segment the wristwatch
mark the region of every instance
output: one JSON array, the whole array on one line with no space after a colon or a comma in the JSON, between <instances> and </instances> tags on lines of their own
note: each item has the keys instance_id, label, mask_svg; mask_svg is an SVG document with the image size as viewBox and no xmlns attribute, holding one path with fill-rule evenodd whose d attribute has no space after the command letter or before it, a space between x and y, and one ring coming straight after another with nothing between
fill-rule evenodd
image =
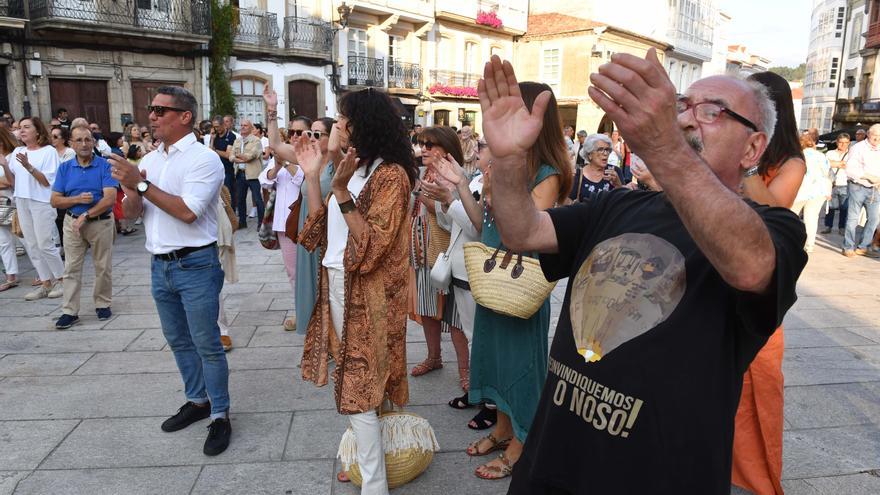
<instances>
[{"instance_id":1,"label":"wristwatch","mask_svg":"<svg viewBox=\"0 0 880 495\"><path fill-rule=\"evenodd\" d=\"M345 214L355 210L355 203L353 198L345 202L341 203L338 204L339 207L342 214Z\"/></svg>"},{"instance_id":2,"label":"wristwatch","mask_svg":"<svg viewBox=\"0 0 880 495\"><path fill-rule=\"evenodd\" d=\"M146 180L142 181L137 184L137 191L140 196L143 196L148 189L151 183L150 181Z\"/></svg>"}]
</instances>

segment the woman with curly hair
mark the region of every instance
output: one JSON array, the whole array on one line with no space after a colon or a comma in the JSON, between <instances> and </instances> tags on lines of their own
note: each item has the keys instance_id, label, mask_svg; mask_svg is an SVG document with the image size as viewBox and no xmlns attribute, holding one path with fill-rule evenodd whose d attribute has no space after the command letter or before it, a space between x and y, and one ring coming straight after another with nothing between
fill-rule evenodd
<instances>
[{"instance_id":1,"label":"woman with curly hair","mask_svg":"<svg viewBox=\"0 0 880 495\"><path fill-rule=\"evenodd\" d=\"M399 407L408 402L405 354L406 298L399 297L401 288L406 286L409 266L409 219L407 212L410 194L418 173L405 127L390 98L382 92L368 89L344 95L339 103L340 115L332 130L328 148L330 157L322 155L319 145L302 135L296 145L296 152L310 191L320 191L320 175L330 158L337 166L331 184L331 193L326 201L316 193L308 196L309 215L299 235L300 244L310 252L320 247L322 253L317 302L308 325L301 366L303 378L322 386L328 382L328 354L337 361L334 373L336 406L339 413L348 415L357 443L357 462L363 478L362 494L388 494L381 429L376 410L386 398ZM269 110L269 120L274 119L274 109Z\"/></svg>"}]
</instances>

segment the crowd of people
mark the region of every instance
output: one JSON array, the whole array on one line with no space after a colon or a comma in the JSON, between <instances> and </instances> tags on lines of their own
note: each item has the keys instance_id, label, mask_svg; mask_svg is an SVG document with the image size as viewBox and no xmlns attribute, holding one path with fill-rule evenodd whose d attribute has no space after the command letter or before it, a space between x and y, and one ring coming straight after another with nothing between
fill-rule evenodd
<instances>
[{"instance_id":1,"label":"crowd of people","mask_svg":"<svg viewBox=\"0 0 880 495\"><path fill-rule=\"evenodd\" d=\"M483 136L445 126L406 129L391 99L382 91L367 89L344 94L337 119L297 117L279 130L276 93L265 88L266 125L228 116L197 122L198 102L185 88L161 87L151 103L149 129L133 123L104 137L99 126L59 110L48 126L35 116L0 125L0 199L15 210L15 225L0 225L0 253L7 275L0 291L17 287L16 228L39 278L25 300L64 296L59 330L78 323L83 259L90 248L96 271L94 302L98 319L111 318L113 239L141 224L151 261L152 297L184 384L185 404L160 427L170 433L210 417L204 454L217 456L228 447L232 434L226 354L232 346L223 308L223 285L237 280L234 233L256 218L261 243L280 250L296 311L283 328L306 334L301 363L302 378L323 387L333 377L336 409L348 418L356 439L362 494L388 494L380 410L385 401L402 408L409 400L409 380L442 368L441 342L446 332L454 347L458 371L450 408L477 408L467 427L490 433L464 447L468 456L489 458L474 473L487 481L511 477L510 494L599 492L728 493L731 482L759 494L781 493L783 317L795 300L795 283L815 245L820 212L826 204L826 234L838 210L844 255L872 255L880 180L880 125L869 128L864 141L849 147L849 135L841 134L833 153L816 150L817 136L798 132L787 82L768 72L743 80L719 75L697 81L678 96L652 49L644 59L619 53L591 77L590 98L607 113L599 132L591 134L562 125L553 91L544 83L518 82L510 64L492 56L479 83ZM464 246L475 241L488 248L538 260L547 280L569 279L553 343L549 345L550 299L544 298L529 318L511 316L474 300ZM406 321L417 321L423 328L428 356L408 371L406 367ZM860 243L854 237L863 205L868 216ZM434 269L448 258L451 276L441 282ZM337 479L349 481L346 465Z\"/></svg>"}]
</instances>

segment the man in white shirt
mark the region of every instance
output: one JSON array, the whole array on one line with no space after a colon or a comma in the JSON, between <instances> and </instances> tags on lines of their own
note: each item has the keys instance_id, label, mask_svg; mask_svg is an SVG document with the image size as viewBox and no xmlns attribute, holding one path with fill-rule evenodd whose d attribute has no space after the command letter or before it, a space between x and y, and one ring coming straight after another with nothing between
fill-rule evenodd
<instances>
[{"instance_id":1,"label":"man in white shirt","mask_svg":"<svg viewBox=\"0 0 880 495\"><path fill-rule=\"evenodd\" d=\"M846 161L849 155L850 135L844 132L838 135L836 142L836 149L828 151L826 154L830 164L833 183L832 194L829 204L828 211L825 216L825 228L820 232L825 234L832 233L835 214L839 210L838 230L839 234L844 235L847 216L847 201L848 189L846 169Z\"/></svg>"},{"instance_id":2,"label":"man in white shirt","mask_svg":"<svg viewBox=\"0 0 880 495\"><path fill-rule=\"evenodd\" d=\"M844 238L843 254L848 257L859 255L875 257L878 255L869 249L875 232L880 222L880 124L874 124L869 128L867 139L857 143L850 148L849 156L846 163L846 172L848 179L848 214ZM867 219L862 236L861 242L856 246L855 235L862 207L866 209Z\"/></svg>"},{"instance_id":3,"label":"man in white shirt","mask_svg":"<svg viewBox=\"0 0 880 495\"><path fill-rule=\"evenodd\" d=\"M187 401L175 415L163 422L162 430L168 432L178 431L199 420L210 417L212 421L203 451L207 455L218 455L227 448L231 434L229 419L228 366L221 343L218 324L219 296L224 277L217 251L217 203L219 191L224 179L224 170L219 158L212 150L200 145L192 131L192 121L198 107L194 96L183 88L167 86L158 89L150 107L150 118L153 135L163 143L142 159L138 167L119 157L112 156L113 177L118 180L126 194L123 209L126 218L136 218L142 215L147 249L152 255L152 292L165 336L173 353L184 383Z\"/></svg>"}]
</instances>

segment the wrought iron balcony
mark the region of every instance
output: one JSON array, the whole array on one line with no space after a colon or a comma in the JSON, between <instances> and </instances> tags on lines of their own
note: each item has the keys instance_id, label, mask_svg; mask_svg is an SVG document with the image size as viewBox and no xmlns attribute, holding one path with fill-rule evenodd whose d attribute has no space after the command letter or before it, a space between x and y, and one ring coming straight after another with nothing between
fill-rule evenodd
<instances>
[{"instance_id":1,"label":"wrought iron balcony","mask_svg":"<svg viewBox=\"0 0 880 495\"><path fill-rule=\"evenodd\" d=\"M348 58L348 85L380 87L384 87L384 59L361 56L350 55Z\"/></svg>"},{"instance_id":2,"label":"wrought iron balcony","mask_svg":"<svg viewBox=\"0 0 880 495\"><path fill-rule=\"evenodd\" d=\"M475 73L470 73L453 71L435 70L431 70L429 74L432 84L437 83L447 86L458 87L476 87L482 75Z\"/></svg>"},{"instance_id":3,"label":"wrought iron balcony","mask_svg":"<svg viewBox=\"0 0 880 495\"><path fill-rule=\"evenodd\" d=\"M0 0L0 17L9 17L22 19L25 17L24 14L23 0Z\"/></svg>"},{"instance_id":4,"label":"wrought iron balcony","mask_svg":"<svg viewBox=\"0 0 880 495\"><path fill-rule=\"evenodd\" d=\"M96 26L103 29L125 27L136 28L150 31L180 33L202 36L211 36L210 6L208 0L30 0L29 6L30 18L36 28L57 28L57 21L70 22ZM16 2L9 1L10 5Z\"/></svg>"},{"instance_id":5,"label":"wrought iron balcony","mask_svg":"<svg viewBox=\"0 0 880 495\"><path fill-rule=\"evenodd\" d=\"M241 9L237 9L234 16L235 28L234 43L269 47L277 47L280 34L277 18L277 14L258 10Z\"/></svg>"},{"instance_id":6,"label":"wrought iron balcony","mask_svg":"<svg viewBox=\"0 0 880 495\"><path fill-rule=\"evenodd\" d=\"M400 62L389 58L387 65L388 83L388 88L415 89L421 89L422 79L422 70L418 64Z\"/></svg>"},{"instance_id":7,"label":"wrought iron balcony","mask_svg":"<svg viewBox=\"0 0 880 495\"><path fill-rule=\"evenodd\" d=\"M329 58L332 44L333 34L331 23L312 18L301 18L292 16L284 18L284 31L283 36L285 47L291 50L303 50L312 52Z\"/></svg>"}]
</instances>

